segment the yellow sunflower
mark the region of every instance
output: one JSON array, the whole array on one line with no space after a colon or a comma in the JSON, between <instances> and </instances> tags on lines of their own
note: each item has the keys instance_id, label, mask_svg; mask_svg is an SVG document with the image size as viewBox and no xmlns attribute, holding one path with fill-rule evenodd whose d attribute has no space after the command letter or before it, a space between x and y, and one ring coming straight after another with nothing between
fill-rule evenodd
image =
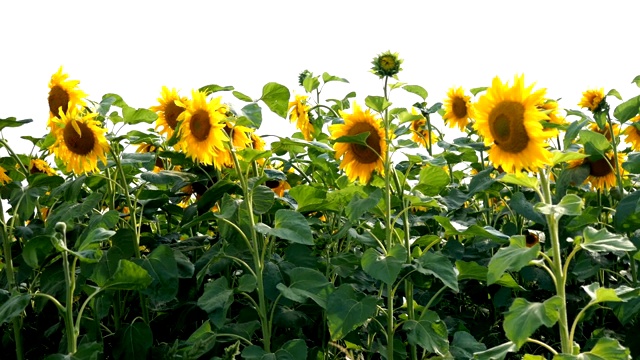
<instances>
[{"instance_id":1,"label":"yellow sunflower","mask_svg":"<svg viewBox=\"0 0 640 360\"><path fill-rule=\"evenodd\" d=\"M578 105L582 108L589 108L590 111L595 112L598 108L605 97L604 88L598 89L593 89L583 92L581 100Z\"/></svg>"},{"instance_id":2,"label":"yellow sunflower","mask_svg":"<svg viewBox=\"0 0 640 360\"><path fill-rule=\"evenodd\" d=\"M430 133L426 126L426 120L424 116L422 116L419 119L412 121L410 126L412 134L412 140L428 149L430 143L432 145L437 142L437 138L433 132ZM412 108L412 115L420 115L415 108ZM428 140L430 136L431 141Z\"/></svg>"},{"instance_id":3,"label":"yellow sunflower","mask_svg":"<svg viewBox=\"0 0 640 360\"><path fill-rule=\"evenodd\" d=\"M254 130L245 126L237 125L230 121L227 121L225 125L224 130L229 138L234 149L239 150L247 148L252 146L253 142L250 135ZM229 149L225 153L222 162L225 166L233 166L233 160Z\"/></svg>"},{"instance_id":4,"label":"yellow sunflower","mask_svg":"<svg viewBox=\"0 0 640 360\"><path fill-rule=\"evenodd\" d=\"M582 159L569 161L569 168L574 168L580 166L589 166L589 175L585 181L585 182L589 182L592 188L601 190L608 188L615 187L617 182L616 179L614 157L613 152L609 152L606 156L595 160L590 157ZM624 154L618 153L618 164L621 164L625 161ZM620 166L621 174L622 176L627 172Z\"/></svg>"},{"instance_id":5,"label":"yellow sunflower","mask_svg":"<svg viewBox=\"0 0 640 360\"><path fill-rule=\"evenodd\" d=\"M185 152L193 161L197 161L207 165L214 165L218 170L221 166L227 149L225 145L229 140L224 130L226 117L218 110L222 106L220 97L214 98L208 101L206 93L195 90L192 93L192 100L185 104L177 101L177 105L185 107L185 111L179 116L178 121L184 121L180 127L180 139L177 146Z\"/></svg>"},{"instance_id":6,"label":"yellow sunflower","mask_svg":"<svg viewBox=\"0 0 640 360\"><path fill-rule=\"evenodd\" d=\"M258 135L253 132L251 134L252 145L253 149L261 151L264 151L265 149L266 144L264 140Z\"/></svg>"},{"instance_id":7,"label":"yellow sunflower","mask_svg":"<svg viewBox=\"0 0 640 360\"><path fill-rule=\"evenodd\" d=\"M155 153L156 157L154 166L153 171L154 173L158 173L165 168L163 160L158 156L157 157L157 152L162 149L161 148L157 148L154 144L146 143L140 143L137 148L136 151L138 153Z\"/></svg>"},{"instance_id":8,"label":"yellow sunflower","mask_svg":"<svg viewBox=\"0 0 640 360\"><path fill-rule=\"evenodd\" d=\"M56 157L66 164L66 171L69 172L73 171L77 175L98 170L97 162L99 158L106 165L107 162L105 154L109 151L109 145L106 139L105 134L106 130L102 128L100 122L94 119L99 114L95 113L80 113L78 108L70 108L67 113L63 113L60 119L56 118L52 119L52 132L55 136L55 140L54 144L50 146L49 151L55 154Z\"/></svg>"},{"instance_id":9,"label":"yellow sunflower","mask_svg":"<svg viewBox=\"0 0 640 360\"><path fill-rule=\"evenodd\" d=\"M31 159L30 161L29 170L30 174L34 174L39 173L47 174L49 176L54 176L56 175L56 171L50 167L48 163L46 161L39 159Z\"/></svg>"},{"instance_id":10,"label":"yellow sunflower","mask_svg":"<svg viewBox=\"0 0 640 360\"><path fill-rule=\"evenodd\" d=\"M314 130L309 118L308 112L310 108L307 104L308 96L302 95L296 95L295 100L289 103L289 109L290 113L289 118L291 122L296 122L296 127L300 130L303 135L305 140L309 141L313 139Z\"/></svg>"},{"instance_id":11,"label":"yellow sunflower","mask_svg":"<svg viewBox=\"0 0 640 360\"><path fill-rule=\"evenodd\" d=\"M69 107L86 106L86 102L82 99L88 95L78 88L79 80L68 80L69 75L63 72L63 67L61 66L58 71L54 74L52 76L48 86L50 90L48 95L49 115L48 127L52 127L50 122L54 118L60 118L60 110L64 113L68 112Z\"/></svg>"},{"instance_id":12,"label":"yellow sunflower","mask_svg":"<svg viewBox=\"0 0 640 360\"><path fill-rule=\"evenodd\" d=\"M156 112L158 116L155 127L160 133L166 135L168 139L172 136L178 122L178 117L182 114L185 109L185 105L188 101L186 97L180 97L176 89L174 88L170 90L164 85L162 89L161 97L157 99L160 105L150 107L150 110ZM178 105L179 102L183 105Z\"/></svg>"},{"instance_id":13,"label":"yellow sunflower","mask_svg":"<svg viewBox=\"0 0 640 360\"><path fill-rule=\"evenodd\" d=\"M291 189L290 185L287 181L283 180L266 180L265 185L271 189L274 193L280 197L283 197L286 190Z\"/></svg>"},{"instance_id":14,"label":"yellow sunflower","mask_svg":"<svg viewBox=\"0 0 640 360\"><path fill-rule=\"evenodd\" d=\"M476 120L474 127L483 138L487 146L493 145L489 151L489 159L496 167L502 167L506 172L515 173L524 170L534 171L550 163L551 154L547 148L546 140L554 135L550 132L544 132L541 120L547 120L549 116L537 109L536 104L541 103L545 93L545 88L532 92L533 86L525 87L524 82L524 76L515 76L513 86L509 87L507 83L503 83L497 76L493 80L492 85L479 100L475 107Z\"/></svg>"},{"instance_id":15,"label":"yellow sunflower","mask_svg":"<svg viewBox=\"0 0 640 360\"><path fill-rule=\"evenodd\" d=\"M0 167L0 184L4 185L12 181L12 179L6 174L6 170L1 166Z\"/></svg>"},{"instance_id":16,"label":"yellow sunflower","mask_svg":"<svg viewBox=\"0 0 640 360\"><path fill-rule=\"evenodd\" d=\"M462 87L456 88L458 89L451 88L447 94L447 98L444 102L445 113L443 119L448 123L449 127L453 128L457 126L462 131L464 131L466 126L474 116L474 111L470 96L466 96Z\"/></svg>"},{"instance_id":17,"label":"yellow sunflower","mask_svg":"<svg viewBox=\"0 0 640 360\"><path fill-rule=\"evenodd\" d=\"M611 142L612 140L610 128L608 124L605 124L605 128L603 129L600 128L596 122L590 124L589 129L590 130L599 133L603 135L607 138L607 140ZM617 124L613 124L613 131L614 135L617 139L620 133L620 126Z\"/></svg>"},{"instance_id":18,"label":"yellow sunflower","mask_svg":"<svg viewBox=\"0 0 640 360\"><path fill-rule=\"evenodd\" d=\"M633 151L640 151L640 130L635 126L640 126L640 116L637 116L631 119L631 124L622 132L626 135L625 140L626 143L630 144Z\"/></svg>"},{"instance_id":19,"label":"yellow sunflower","mask_svg":"<svg viewBox=\"0 0 640 360\"><path fill-rule=\"evenodd\" d=\"M343 158L340 166L345 172L350 181L354 181L358 179L363 184L368 183L371 178L373 170L377 170L380 174L384 172L384 159L387 147L384 130L381 126L380 121L367 108L364 112L360 106L354 103L353 108L353 113L349 114L340 110L340 114L344 120L344 124L335 124L330 126L329 130L333 139L336 139L343 136L355 136L363 133L368 132L369 134L366 140L367 146L354 143L335 143L333 146L336 152L335 157L337 159Z\"/></svg>"}]
</instances>

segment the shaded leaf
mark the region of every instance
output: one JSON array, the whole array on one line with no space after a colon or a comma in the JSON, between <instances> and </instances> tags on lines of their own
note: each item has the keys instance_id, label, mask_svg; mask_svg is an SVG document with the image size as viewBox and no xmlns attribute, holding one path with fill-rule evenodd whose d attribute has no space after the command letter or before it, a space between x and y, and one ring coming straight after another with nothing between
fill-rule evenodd
<instances>
[{"instance_id":1,"label":"shaded leaf","mask_svg":"<svg viewBox=\"0 0 640 360\"><path fill-rule=\"evenodd\" d=\"M342 338L373 316L376 310L377 298L370 296L358 297L350 284L342 284L336 291L329 295L327 303L327 319L332 341L338 340Z\"/></svg>"},{"instance_id":2,"label":"shaded leaf","mask_svg":"<svg viewBox=\"0 0 640 360\"><path fill-rule=\"evenodd\" d=\"M554 325L559 319L559 309L562 304L562 298L555 296L541 303L531 303L522 298L516 298L506 314L503 325L507 338L515 344L518 350L534 332L538 328L543 325L550 327Z\"/></svg>"},{"instance_id":3,"label":"shaded leaf","mask_svg":"<svg viewBox=\"0 0 640 360\"><path fill-rule=\"evenodd\" d=\"M449 351L448 334L446 324L441 320L436 312L427 310L421 316L418 320L408 320L404 323L403 328L407 333L407 339L411 345L418 345L430 352L440 355L444 355Z\"/></svg>"},{"instance_id":4,"label":"shaded leaf","mask_svg":"<svg viewBox=\"0 0 640 360\"><path fill-rule=\"evenodd\" d=\"M537 258L540 249L540 245L536 244L532 247L528 249L524 236L515 236L510 239L510 244L508 247L499 249L489 262L487 278L487 284L490 285L497 282L506 271L518 271L529 264L529 262Z\"/></svg>"},{"instance_id":5,"label":"shaded leaf","mask_svg":"<svg viewBox=\"0 0 640 360\"><path fill-rule=\"evenodd\" d=\"M256 225L256 230L264 234L272 235L273 236L296 243L299 243L307 245L313 245L313 239L310 227L305 217L301 214L292 210L281 209L275 212L274 228L271 228L266 225L261 223Z\"/></svg>"},{"instance_id":6,"label":"shaded leaf","mask_svg":"<svg viewBox=\"0 0 640 360\"><path fill-rule=\"evenodd\" d=\"M440 253L430 251L426 251L421 257L415 260L420 264L419 272L433 275L442 281L448 287L457 292L459 291L457 277L453 266L448 258Z\"/></svg>"},{"instance_id":7,"label":"shaded leaf","mask_svg":"<svg viewBox=\"0 0 640 360\"><path fill-rule=\"evenodd\" d=\"M120 359L133 360L146 359L149 350L153 344L153 335L148 325L141 321L139 321L129 325L126 325L116 333L116 337L118 340L113 350L114 357Z\"/></svg>"},{"instance_id":8,"label":"shaded leaf","mask_svg":"<svg viewBox=\"0 0 640 360\"><path fill-rule=\"evenodd\" d=\"M617 234L608 232L605 228L598 230L588 225L583 231L583 240L581 244L581 247L590 251L599 252L624 251L635 251L636 249L633 243L624 236Z\"/></svg>"},{"instance_id":9,"label":"shaded leaf","mask_svg":"<svg viewBox=\"0 0 640 360\"><path fill-rule=\"evenodd\" d=\"M386 255L379 252L373 248L368 248L362 256L361 264L364 271L375 279L380 280L389 285L395 282L403 264L405 263L407 254L406 250L403 246L398 244L389 250Z\"/></svg>"}]
</instances>

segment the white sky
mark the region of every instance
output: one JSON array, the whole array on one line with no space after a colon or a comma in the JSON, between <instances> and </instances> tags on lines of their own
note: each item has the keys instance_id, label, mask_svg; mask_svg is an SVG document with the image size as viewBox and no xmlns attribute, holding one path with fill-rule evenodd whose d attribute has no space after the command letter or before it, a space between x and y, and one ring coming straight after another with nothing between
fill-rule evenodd
<instances>
[{"instance_id":1,"label":"white sky","mask_svg":"<svg viewBox=\"0 0 640 360\"><path fill-rule=\"evenodd\" d=\"M264 84L273 81L285 85L293 92L304 92L297 84L297 76L305 68L319 75L325 72L348 79L351 84L329 83L321 98L341 97L354 90L360 103L368 95L381 95L381 81L369 71L373 57L384 51L398 52L404 61L400 81L422 86L429 91L428 104L443 101L450 86L462 86L466 89L489 85L495 75L509 81L515 74L524 73L526 83L536 82L538 87L546 87L550 98L561 98L560 107L576 109L583 90L591 88L617 89L625 99L638 95L640 91L631 81L640 71L637 20L640 3L628 1L344 1L153 1L5 1L0 2L0 117L32 118L34 122L17 130L5 129L4 136L16 150L22 149L20 135L43 136L46 132L48 81L61 64L72 79L81 80L80 86L92 100L99 101L104 93L118 93L132 107L148 107L156 104L162 85L179 88L182 95L190 95L191 89L210 84L229 85L254 98L259 98ZM262 105L264 121L259 134L280 133L291 126ZM408 107L419 98L413 95L404 98L392 93L393 106ZM222 99L240 109L244 104L227 92Z\"/></svg>"}]
</instances>

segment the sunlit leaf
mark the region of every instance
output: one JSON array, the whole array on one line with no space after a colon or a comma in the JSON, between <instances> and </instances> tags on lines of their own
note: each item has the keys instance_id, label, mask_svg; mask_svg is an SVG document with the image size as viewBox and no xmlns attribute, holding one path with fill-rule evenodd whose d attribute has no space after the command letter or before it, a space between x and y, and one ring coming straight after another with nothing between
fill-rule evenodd
<instances>
[{"instance_id":1,"label":"sunlit leaf","mask_svg":"<svg viewBox=\"0 0 640 360\"><path fill-rule=\"evenodd\" d=\"M422 98L425 101L428 96L428 92L422 87L418 85L406 85L402 87L402 88L408 92L415 94Z\"/></svg>"},{"instance_id":2,"label":"sunlit leaf","mask_svg":"<svg viewBox=\"0 0 640 360\"><path fill-rule=\"evenodd\" d=\"M454 235L473 236L477 236L481 238L486 238L494 240L498 242L503 243L510 239L508 236L489 226L481 227L477 225L466 226L458 223L446 217L440 216L434 216L434 218L445 230L445 235L449 236Z\"/></svg>"},{"instance_id":3,"label":"sunlit leaf","mask_svg":"<svg viewBox=\"0 0 640 360\"><path fill-rule=\"evenodd\" d=\"M498 179L499 181L513 185L517 185L533 189L539 187L539 180L535 177L531 177L527 175L519 174L505 174L504 176Z\"/></svg>"},{"instance_id":4,"label":"sunlit leaf","mask_svg":"<svg viewBox=\"0 0 640 360\"><path fill-rule=\"evenodd\" d=\"M488 268L487 281L488 285L495 283L499 280L506 271L518 271L529 264L530 261L536 259L541 246L537 244L530 248L526 247L526 242L524 236L515 236L510 238L510 245L507 247L500 248L490 260Z\"/></svg>"},{"instance_id":5,"label":"sunlit leaf","mask_svg":"<svg viewBox=\"0 0 640 360\"><path fill-rule=\"evenodd\" d=\"M285 119L287 114L290 93L289 89L284 86L274 82L270 82L263 87L261 99L274 113Z\"/></svg>"},{"instance_id":6,"label":"sunlit leaf","mask_svg":"<svg viewBox=\"0 0 640 360\"><path fill-rule=\"evenodd\" d=\"M470 92L475 96L479 93L484 91L488 89L488 87L475 87L477 88L472 88L471 87Z\"/></svg>"},{"instance_id":7,"label":"sunlit leaf","mask_svg":"<svg viewBox=\"0 0 640 360\"><path fill-rule=\"evenodd\" d=\"M532 303L522 298L516 298L506 314L505 313L504 328L507 338L514 342L518 350L534 332L538 328L543 325L547 327L553 326L559 320L559 310L562 304L562 298L555 296L541 303Z\"/></svg>"},{"instance_id":8,"label":"sunlit leaf","mask_svg":"<svg viewBox=\"0 0 640 360\"><path fill-rule=\"evenodd\" d=\"M230 91L234 90L234 86L221 86L214 84L210 84L212 85L207 85L202 87L198 89L198 91L203 92L204 92L208 95L216 92L223 91Z\"/></svg>"},{"instance_id":9,"label":"sunlit leaf","mask_svg":"<svg viewBox=\"0 0 640 360\"><path fill-rule=\"evenodd\" d=\"M617 234L608 232L606 228L598 230L588 225L583 231L583 240L581 244L581 247L587 250L597 252L626 251L634 251L636 248L631 241L630 241L624 236Z\"/></svg>"},{"instance_id":10,"label":"sunlit leaf","mask_svg":"<svg viewBox=\"0 0 640 360\"><path fill-rule=\"evenodd\" d=\"M118 265L113 275L106 282L102 287L111 289L112 290L141 290L147 287L153 280L146 270L140 266L129 260L122 259L118 261Z\"/></svg>"},{"instance_id":11,"label":"sunlit leaf","mask_svg":"<svg viewBox=\"0 0 640 360\"><path fill-rule=\"evenodd\" d=\"M538 203L534 208L541 213L546 215L555 214L559 218L564 215L577 216L581 214L583 205L582 198L577 195L573 194L569 194L564 196L560 202L556 205L546 204L542 203Z\"/></svg>"},{"instance_id":12,"label":"sunlit leaf","mask_svg":"<svg viewBox=\"0 0 640 360\"><path fill-rule=\"evenodd\" d=\"M327 83L333 81L337 81L346 83L350 83L349 82L347 79L331 75L326 72L325 71L322 75L323 82Z\"/></svg>"},{"instance_id":13,"label":"sunlit leaf","mask_svg":"<svg viewBox=\"0 0 640 360\"><path fill-rule=\"evenodd\" d=\"M640 113L640 95L632 98L618 105L615 109L613 114L615 118L619 120L621 124L623 124L630 119L634 117Z\"/></svg>"},{"instance_id":14,"label":"sunlit leaf","mask_svg":"<svg viewBox=\"0 0 640 360\"><path fill-rule=\"evenodd\" d=\"M256 226L256 230L264 234L272 235L273 236L296 243L299 243L307 245L313 245L313 238L309 224L303 215L295 211L284 209L279 209L275 214L274 228L271 228L264 224L257 224L262 226Z\"/></svg>"},{"instance_id":15,"label":"sunlit leaf","mask_svg":"<svg viewBox=\"0 0 640 360\"><path fill-rule=\"evenodd\" d=\"M387 101L384 97L380 96L368 96L365 98L365 102L366 106L373 110L378 112L381 113L391 105L391 103Z\"/></svg>"},{"instance_id":16,"label":"sunlit leaf","mask_svg":"<svg viewBox=\"0 0 640 360\"><path fill-rule=\"evenodd\" d=\"M18 120L17 121L15 117L11 117L4 119L0 119L0 131L5 128L10 127L12 128L19 127L25 124L30 123L34 120L30 119Z\"/></svg>"},{"instance_id":17,"label":"sunlit leaf","mask_svg":"<svg viewBox=\"0 0 640 360\"><path fill-rule=\"evenodd\" d=\"M250 97L240 92L236 91L232 91L233 96L242 101L249 102L253 102L253 99Z\"/></svg>"}]
</instances>

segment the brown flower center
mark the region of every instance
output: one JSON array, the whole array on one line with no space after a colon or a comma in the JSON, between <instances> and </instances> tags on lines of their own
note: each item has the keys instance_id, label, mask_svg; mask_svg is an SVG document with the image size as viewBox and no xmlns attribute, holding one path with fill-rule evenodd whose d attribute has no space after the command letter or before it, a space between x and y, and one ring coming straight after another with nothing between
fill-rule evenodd
<instances>
[{"instance_id":1,"label":"brown flower center","mask_svg":"<svg viewBox=\"0 0 640 360\"><path fill-rule=\"evenodd\" d=\"M171 129L175 130L177 123L177 119L181 113L186 109L182 107L177 105L176 105L174 101L170 101L165 107L164 113L165 119L167 123Z\"/></svg>"},{"instance_id":2,"label":"brown flower center","mask_svg":"<svg viewBox=\"0 0 640 360\"><path fill-rule=\"evenodd\" d=\"M63 131L63 139L68 149L75 154L83 156L89 154L93 150L96 140L93 131L84 123L76 121L76 124L80 130L80 135L68 121Z\"/></svg>"},{"instance_id":3,"label":"brown flower center","mask_svg":"<svg viewBox=\"0 0 640 360\"><path fill-rule=\"evenodd\" d=\"M200 141L204 141L208 138L211 126L209 115L205 110L197 110L192 116L189 124L191 132L196 139Z\"/></svg>"},{"instance_id":4,"label":"brown flower center","mask_svg":"<svg viewBox=\"0 0 640 360\"><path fill-rule=\"evenodd\" d=\"M62 108L63 113L66 113L68 109L68 105L70 98L69 94L61 86L57 85L52 87L49 93L48 101L49 105L50 111L56 117L60 118L59 109Z\"/></svg>"},{"instance_id":5,"label":"brown flower center","mask_svg":"<svg viewBox=\"0 0 640 360\"><path fill-rule=\"evenodd\" d=\"M380 141L381 139L376 128L370 124L365 122L361 122L353 125L348 131L348 135L353 136L366 132L370 132L366 140L367 146L354 143L349 144L351 152L352 152L359 163L368 164L378 161L381 151Z\"/></svg>"},{"instance_id":6,"label":"brown flower center","mask_svg":"<svg viewBox=\"0 0 640 360\"><path fill-rule=\"evenodd\" d=\"M393 56L389 55L385 55L385 56L380 57L379 64L382 69L386 71L388 71L393 70L396 64L395 58Z\"/></svg>"},{"instance_id":7,"label":"brown flower center","mask_svg":"<svg viewBox=\"0 0 640 360\"><path fill-rule=\"evenodd\" d=\"M608 175L612 173L612 169L611 165L613 164L613 159L603 158L595 161L590 162L590 175L596 177L603 177Z\"/></svg>"},{"instance_id":8,"label":"brown flower center","mask_svg":"<svg viewBox=\"0 0 640 360\"><path fill-rule=\"evenodd\" d=\"M489 123L490 131L495 140L494 143L502 150L511 153L519 153L527 147L529 141L529 137L526 129L524 125L524 107L521 103L513 101L503 101L493 108L489 115Z\"/></svg>"},{"instance_id":9,"label":"brown flower center","mask_svg":"<svg viewBox=\"0 0 640 360\"><path fill-rule=\"evenodd\" d=\"M467 108L466 101L461 97L457 97L457 96L453 99L452 104L452 110L455 117L459 119L463 119L467 118L468 114L467 113Z\"/></svg>"}]
</instances>

